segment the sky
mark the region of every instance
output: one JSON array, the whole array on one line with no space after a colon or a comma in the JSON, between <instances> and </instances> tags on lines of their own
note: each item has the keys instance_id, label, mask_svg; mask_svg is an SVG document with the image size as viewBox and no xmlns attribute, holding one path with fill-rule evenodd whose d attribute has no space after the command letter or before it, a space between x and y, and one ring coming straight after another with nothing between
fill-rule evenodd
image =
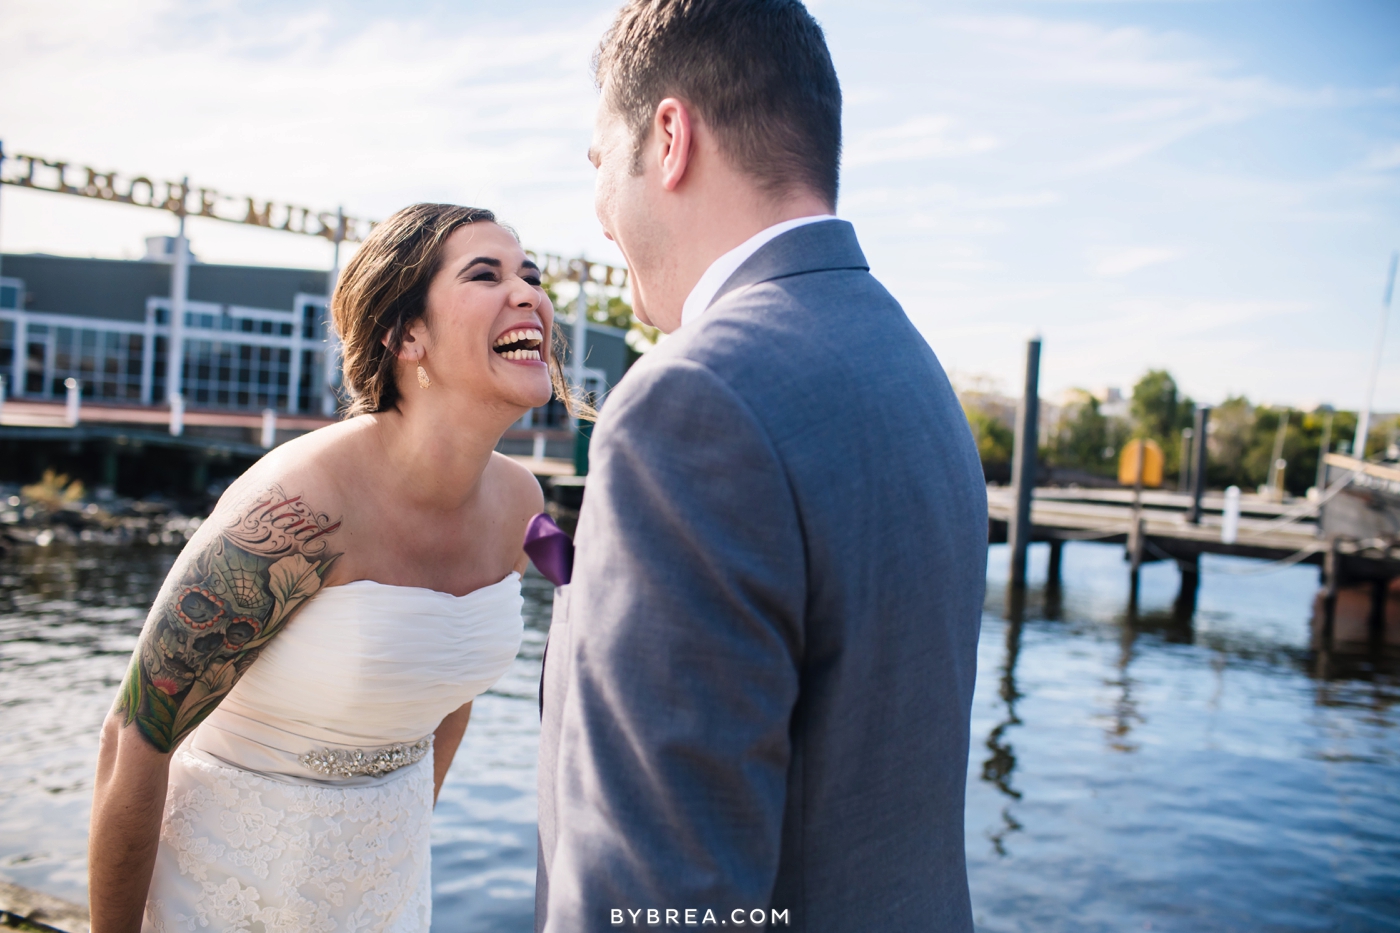
<instances>
[{"instance_id":1,"label":"sky","mask_svg":"<svg viewBox=\"0 0 1400 933\"><path fill-rule=\"evenodd\" d=\"M1148 367L1169 369L1184 392L1205 403L1240 394L1272 405L1357 407L1364 399L1390 255L1400 244L1400 4L1390 0L974 0L912 3L889 0L812 0L843 84L845 141L838 215L854 223L874 273L900 301L957 382L1017 387L1028 337L1042 335L1042 395L1074 387L1131 386ZM588 59L616 7L615 2L230 2L226 0L4 0L0 24L0 137L8 153L20 152L258 196L380 219L412 201L442 200L493 208L534 249L620 263L592 213L593 170L585 158L597 99ZM135 259L148 235L174 232L174 218L158 212L6 187L0 190L0 249ZM193 219L188 234L201 261L329 267L331 247L325 241ZM1385 341L1376 407L1400 411L1400 321Z\"/></svg>"}]
</instances>

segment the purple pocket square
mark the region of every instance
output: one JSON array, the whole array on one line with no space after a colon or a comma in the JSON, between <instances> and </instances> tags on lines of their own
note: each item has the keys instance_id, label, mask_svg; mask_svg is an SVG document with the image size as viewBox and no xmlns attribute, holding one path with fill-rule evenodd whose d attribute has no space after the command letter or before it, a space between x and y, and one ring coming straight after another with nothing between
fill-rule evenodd
<instances>
[{"instance_id":1,"label":"purple pocket square","mask_svg":"<svg viewBox=\"0 0 1400 933\"><path fill-rule=\"evenodd\" d=\"M557 587L570 583L574 556L574 547L570 538L546 513L539 513L532 518L525 533L524 550L539 571Z\"/></svg>"}]
</instances>

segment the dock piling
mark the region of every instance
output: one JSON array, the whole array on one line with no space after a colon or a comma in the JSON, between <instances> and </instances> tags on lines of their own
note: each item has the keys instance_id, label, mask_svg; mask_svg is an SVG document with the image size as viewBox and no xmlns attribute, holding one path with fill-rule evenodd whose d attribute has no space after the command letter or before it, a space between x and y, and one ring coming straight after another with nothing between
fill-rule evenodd
<instances>
[{"instance_id":1,"label":"dock piling","mask_svg":"<svg viewBox=\"0 0 1400 933\"><path fill-rule=\"evenodd\" d=\"M1016 505L1008 528L1008 540L1010 547L1010 583L1013 588L1025 587L1026 581L1027 550L1032 536L1031 506L1037 471L1038 416L1039 410L1038 377L1041 342L1039 336L1028 341L1023 399L1018 409L1012 469L1012 481L1016 496Z\"/></svg>"},{"instance_id":2,"label":"dock piling","mask_svg":"<svg viewBox=\"0 0 1400 933\"><path fill-rule=\"evenodd\" d=\"M1127 545L1130 564L1130 608L1135 612L1137 607L1140 581L1140 570L1143 560L1146 532L1145 528L1146 520L1135 512L1133 521L1130 527Z\"/></svg>"},{"instance_id":3,"label":"dock piling","mask_svg":"<svg viewBox=\"0 0 1400 933\"><path fill-rule=\"evenodd\" d=\"M1200 524L1202 509L1202 503L1205 487L1208 440L1209 414L1211 410L1209 406L1200 406L1196 408L1193 432L1193 448L1195 463L1191 476L1192 496L1192 504L1187 513L1187 521L1192 524Z\"/></svg>"},{"instance_id":4,"label":"dock piling","mask_svg":"<svg viewBox=\"0 0 1400 933\"><path fill-rule=\"evenodd\" d=\"M1383 642L1385 632L1387 604L1389 595L1389 579L1381 578L1372 581L1372 595L1368 625L1368 635L1373 645Z\"/></svg>"},{"instance_id":5,"label":"dock piling","mask_svg":"<svg viewBox=\"0 0 1400 933\"><path fill-rule=\"evenodd\" d=\"M1335 538L1325 556L1322 573L1323 577L1322 607L1321 646L1324 650L1331 647L1334 635L1336 611L1339 587L1340 558Z\"/></svg>"},{"instance_id":6,"label":"dock piling","mask_svg":"<svg viewBox=\"0 0 1400 933\"><path fill-rule=\"evenodd\" d=\"M1178 558L1177 563L1181 574L1179 590L1175 605L1175 614L1179 620L1189 621L1194 614L1200 582L1200 554L1193 554L1188 557Z\"/></svg>"},{"instance_id":7,"label":"dock piling","mask_svg":"<svg viewBox=\"0 0 1400 933\"><path fill-rule=\"evenodd\" d=\"M1061 584L1062 574L1062 557L1064 546L1064 540L1056 538L1049 541L1049 558L1046 585L1048 589L1058 588Z\"/></svg>"}]
</instances>

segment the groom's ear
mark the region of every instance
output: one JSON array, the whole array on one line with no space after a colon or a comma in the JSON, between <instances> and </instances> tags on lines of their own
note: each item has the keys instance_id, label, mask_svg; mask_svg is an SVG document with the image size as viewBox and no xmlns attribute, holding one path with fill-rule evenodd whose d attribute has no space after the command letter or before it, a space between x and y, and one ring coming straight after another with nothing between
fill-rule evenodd
<instances>
[{"instance_id":1,"label":"groom's ear","mask_svg":"<svg viewBox=\"0 0 1400 933\"><path fill-rule=\"evenodd\" d=\"M659 169L662 186L669 191L674 191L680 184L690 169L694 143L693 125L690 110L684 102L676 98L665 98L657 106L653 121L651 151Z\"/></svg>"}]
</instances>

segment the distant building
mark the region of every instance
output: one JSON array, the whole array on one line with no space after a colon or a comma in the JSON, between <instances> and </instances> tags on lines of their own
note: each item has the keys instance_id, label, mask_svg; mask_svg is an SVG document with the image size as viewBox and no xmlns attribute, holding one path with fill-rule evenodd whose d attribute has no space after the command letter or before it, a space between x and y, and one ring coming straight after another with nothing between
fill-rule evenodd
<instances>
[{"instance_id":1,"label":"distant building","mask_svg":"<svg viewBox=\"0 0 1400 933\"><path fill-rule=\"evenodd\" d=\"M1091 394L1099 401L1099 412L1107 418L1127 418L1130 413L1129 400L1124 397L1120 388L1113 386L1107 386L1094 390Z\"/></svg>"},{"instance_id":2,"label":"distant building","mask_svg":"<svg viewBox=\"0 0 1400 933\"><path fill-rule=\"evenodd\" d=\"M84 401L135 406L165 405L173 237L151 237L143 260L105 260L42 255L0 256L0 371L8 398L61 401L67 378L78 380ZM338 405L339 372L327 323L327 271L191 262L184 327L183 397L188 409L261 411L267 409L294 415L333 415ZM628 361L624 331L590 323L586 356L586 388L600 396L619 381ZM556 428L568 424L561 405L555 402L527 414L520 427Z\"/></svg>"}]
</instances>

